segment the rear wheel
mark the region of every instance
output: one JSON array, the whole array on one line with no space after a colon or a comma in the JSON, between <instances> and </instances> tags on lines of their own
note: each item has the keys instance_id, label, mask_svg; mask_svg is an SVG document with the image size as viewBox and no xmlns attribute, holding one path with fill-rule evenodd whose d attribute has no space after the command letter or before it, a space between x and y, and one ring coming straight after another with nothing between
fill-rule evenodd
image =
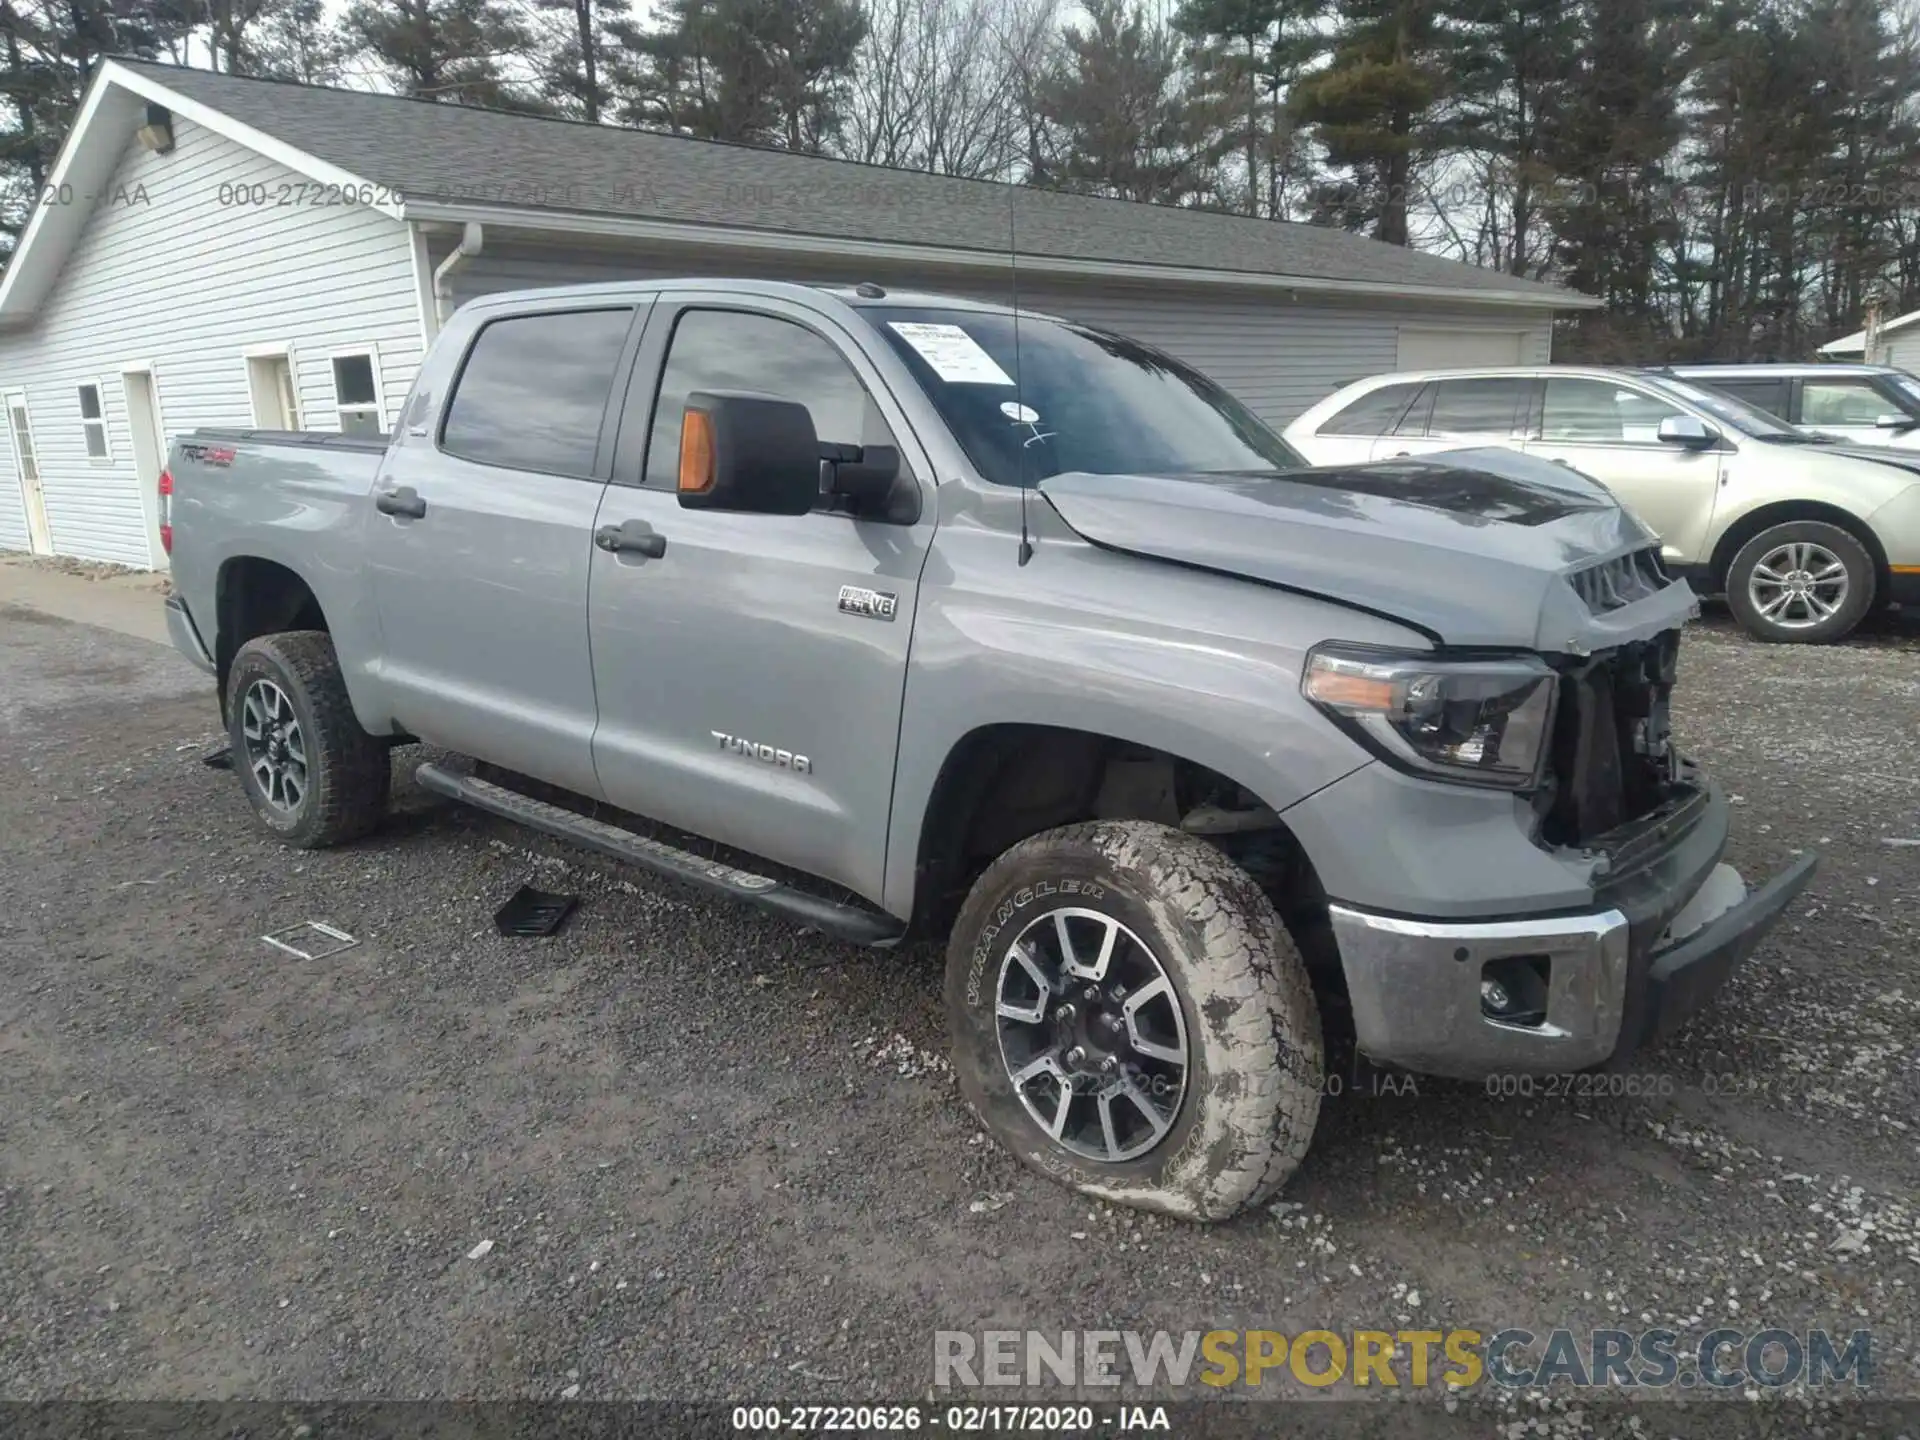
<instances>
[{"instance_id":1,"label":"rear wheel","mask_svg":"<svg viewBox=\"0 0 1920 1440\"><path fill-rule=\"evenodd\" d=\"M271 832L290 845L311 850L339 844L369 832L386 812L392 766L387 745L363 731L351 707L330 636L322 631L271 634L247 642L236 656L228 680L228 724L234 764L254 812Z\"/></svg>"},{"instance_id":2,"label":"rear wheel","mask_svg":"<svg viewBox=\"0 0 1920 1440\"><path fill-rule=\"evenodd\" d=\"M1822 521L1794 521L1771 527L1744 544L1729 567L1726 588L1730 608L1745 629L1760 640L1777 643L1830 643L1849 634L1872 607L1877 584L1873 560L1857 537L1842 527Z\"/></svg>"},{"instance_id":3,"label":"rear wheel","mask_svg":"<svg viewBox=\"0 0 1920 1440\"><path fill-rule=\"evenodd\" d=\"M1196 1220L1222 1220L1274 1194L1304 1157L1317 1116L1323 1051L1318 1011L1298 952L1259 885L1211 845L1183 832L1143 822L1102 821L1047 832L1016 845L989 867L968 897L949 944L946 997L956 1070L963 1092L989 1130L1025 1164L1059 1183L1106 1199Z\"/></svg>"}]
</instances>

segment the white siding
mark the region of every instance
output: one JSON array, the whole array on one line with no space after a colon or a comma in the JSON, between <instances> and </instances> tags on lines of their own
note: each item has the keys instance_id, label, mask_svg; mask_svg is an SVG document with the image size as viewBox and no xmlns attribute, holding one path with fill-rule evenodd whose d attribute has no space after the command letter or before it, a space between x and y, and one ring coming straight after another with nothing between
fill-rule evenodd
<instances>
[{"instance_id":1,"label":"white siding","mask_svg":"<svg viewBox=\"0 0 1920 1440\"><path fill-rule=\"evenodd\" d=\"M0 391L24 390L28 396L54 547L60 553L146 566L150 553L120 374L122 364L151 362L163 423L169 435L202 426L252 423L244 349L280 341L293 345L304 423L318 430L336 425L329 352L372 345L379 355L386 424L390 427L420 361L420 334L410 247L404 225L365 208L223 203L222 186L263 184L272 202L300 177L255 153L176 116L174 151L159 156L130 143L116 176L31 329L0 335ZM26 538L11 441L0 426L0 546L25 548ZM77 386L100 383L112 458L94 461L86 456Z\"/></svg>"},{"instance_id":2,"label":"white siding","mask_svg":"<svg viewBox=\"0 0 1920 1440\"><path fill-rule=\"evenodd\" d=\"M1401 327L1519 334L1521 364L1546 364L1551 352L1551 314L1517 307L1448 307L1400 302L1294 302L1271 292L1192 287L1182 290L1101 284L1071 285L1051 281L1020 284L1020 304L1119 330L1182 357L1216 379L1270 423L1281 427L1322 398L1353 380L1396 369ZM464 262L451 279L456 302L504 289L616 280L714 274L849 285L863 279L1005 302L1009 287L968 276L905 273L854 262L787 261L772 255L744 263L739 257L638 250L629 254L515 245L489 234L481 254ZM434 239L430 248L435 265L448 253L452 239Z\"/></svg>"},{"instance_id":3,"label":"white siding","mask_svg":"<svg viewBox=\"0 0 1920 1440\"><path fill-rule=\"evenodd\" d=\"M1880 348L1883 353L1876 363L1892 366L1920 374L1920 327L1892 333L1883 339Z\"/></svg>"}]
</instances>

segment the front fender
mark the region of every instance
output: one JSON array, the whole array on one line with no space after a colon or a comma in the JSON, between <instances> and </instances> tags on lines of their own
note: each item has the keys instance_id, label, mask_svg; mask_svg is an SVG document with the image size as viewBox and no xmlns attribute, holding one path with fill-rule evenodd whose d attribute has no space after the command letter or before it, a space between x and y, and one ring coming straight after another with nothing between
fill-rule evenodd
<instances>
[{"instance_id":1,"label":"front fender","mask_svg":"<svg viewBox=\"0 0 1920 1440\"><path fill-rule=\"evenodd\" d=\"M886 865L885 909L910 915L927 816L944 762L970 734L986 726L1023 723L1076 730L1160 750L1213 769L1280 811L1367 763L1364 752L1302 699L1300 672L1311 646L1330 639L1423 649L1428 643L1411 629L1365 613L1234 578L1105 550L1057 532L1039 541L1032 564L1018 567L1008 538L992 530L943 526L922 585L903 711Z\"/></svg>"}]
</instances>

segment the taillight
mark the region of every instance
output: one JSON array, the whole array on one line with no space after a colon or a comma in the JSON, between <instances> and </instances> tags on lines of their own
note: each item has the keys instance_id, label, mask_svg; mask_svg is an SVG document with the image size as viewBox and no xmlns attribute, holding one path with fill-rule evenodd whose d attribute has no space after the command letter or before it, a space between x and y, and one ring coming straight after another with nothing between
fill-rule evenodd
<instances>
[{"instance_id":1,"label":"taillight","mask_svg":"<svg viewBox=\"0 0 1920 1440\"><path fill-rule=\"evenodd\" d=\"M172 547L171 500L173 493L173 481L169 471L164 467L158 478L157 487L159 499L159 534L163 552L170 556Z\"/></svg>"}]
</instances>

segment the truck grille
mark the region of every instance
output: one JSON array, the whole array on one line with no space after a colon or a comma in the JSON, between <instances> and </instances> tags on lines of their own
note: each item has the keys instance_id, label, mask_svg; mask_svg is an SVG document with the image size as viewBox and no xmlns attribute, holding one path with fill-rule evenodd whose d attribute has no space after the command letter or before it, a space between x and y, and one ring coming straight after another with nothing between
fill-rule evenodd
<instances>
[{"instance_id":1,"label":"truck grille","mask_svg":"<svg viewBox=\"0 0 1920 1440\"><path fill-rule=\"evenodd\" d=\"M1590 842L1657 809L1673 796L1678 764L1670 739L1669 707L1679 646L1679 632L1667 632L1650 640L1618 647L1563 671L1551 760L1551 779L1541 836L1550 845L1572 845Z\"/></svg>"},{"instance_id":2,"label":"truck grille","mask_svg":"<svg viewBox=\"0 0 1920 1440\"><path fill-rule=\"evenodd\" d=\"M1662 590L1672 581L1665 571L1657 547L1650 547L1577 571L1568 576L1568 582L1593 614L1599 615L1623 608Z\"/></svg>"}]
</instances>

